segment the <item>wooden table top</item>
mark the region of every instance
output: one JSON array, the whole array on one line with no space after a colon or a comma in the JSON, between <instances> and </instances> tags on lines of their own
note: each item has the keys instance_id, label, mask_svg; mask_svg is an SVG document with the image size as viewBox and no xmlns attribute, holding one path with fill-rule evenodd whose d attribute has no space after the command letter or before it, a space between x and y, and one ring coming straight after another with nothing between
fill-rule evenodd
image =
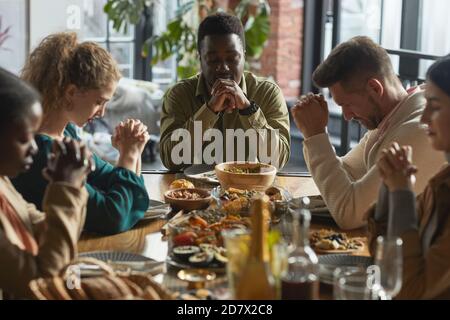
<instances>
[{"instance_id":1,"label":"wooden table top","mask_svg":"<svg viewBox=\"0 0 450 320\"><path fill-rule=\"evenodd\" d=\"M153 220L139 222L132 230L117 235L109 236L102 236L90 234L83 234L78 244L79 252L102 251L106 250L132 252L160 261L164 261L167 255L167 241L162 240L160 231L166 220ZM297 197L318 195L319 191L311 178L299 177L276 177L275 185L283 187L289 191L293 197ZM168 190L169 184L178 177L174 174L145 174L144 176L147 189L151 199L163 201L163 193ZM330 229L339 230L336 225L330 225L318 224L313 222L311 225L311 230L319 230L325 228ZM348 235L354 237L363 237L367 234L365 228L348 232ZM369 255L368 250L358 252L358 255Z\"/></svg>"}]
</instances>

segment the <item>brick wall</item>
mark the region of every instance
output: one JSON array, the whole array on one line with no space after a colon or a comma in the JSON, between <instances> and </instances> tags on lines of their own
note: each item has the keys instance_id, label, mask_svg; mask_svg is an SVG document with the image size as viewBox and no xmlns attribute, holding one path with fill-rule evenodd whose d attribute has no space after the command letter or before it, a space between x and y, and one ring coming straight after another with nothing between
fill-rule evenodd
<instances>
[{"instance_id":1,"label":"brick wall","mask_svg":"<svg viewBox=\"0 0 450 320\"><path fill-rule=\"evenodd\" d=\"M281 88L287 100L294 99L300 95L301 76L302 48L303 24L303 0L269 0L271 8L271 36L260 60L259 67L259 74L265 76L272 77L278 84Z\"/></svg>"},{"instance_id":2,"label":"brick wall","mask_svg":"<svg viewBox=\"0 0 450 320\"><path fill-rule=\"evenodd\" d=\"M259 61L250 61L252 71L259 75L273 78L281 88L287 100L297 99L300 94L301 78L303 27L303 14L304 0L268 0L271 8L271 35L261 58ZM232 9L238 4L239 0L231 0L227 3Z\"/></svg>"}]
</instances>

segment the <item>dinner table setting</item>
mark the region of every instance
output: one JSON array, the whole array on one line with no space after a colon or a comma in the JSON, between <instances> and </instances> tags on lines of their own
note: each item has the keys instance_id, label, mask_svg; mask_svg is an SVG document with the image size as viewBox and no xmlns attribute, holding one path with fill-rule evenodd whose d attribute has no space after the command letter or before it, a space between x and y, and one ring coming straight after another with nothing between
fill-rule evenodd
<instances>
[{"instance_id":1,"label":"dinner table setting","mask_svg":"<svg viewBox=\"0 0 450 320\"><path fill-rule=\"evenodd\" d=\"M259 201L267 207L268 218L264 224L268 256L266 262L274 288L274 299L290 298L282 293L284 289L283 274L287 274L293 252L307 252L315 273L316 294L307 294L293 299L372 299L372 293L363 288L361 292L353 292L352 285L356 284L357 291L361 291L361 286L356 280L371 280L370 269L374 263L369 253L366 228L343 232L334 222L312 178L306 174L284 176L273 166L257 163L230 162L215 166L197 165L178 173L162 172L147 172L143 174L150 201L149 208L140 222L133 229L120 234L108 236L86 233L82 234L78 243L79 258L97 259L105 263L115 270L149 275L163 288L171 293L170 298L186 300L239 299L238 288L243 279L239 279L239 275L252 251L253 242L251 229L255 222L255 202Z\"/></svg>"}]
</instances>

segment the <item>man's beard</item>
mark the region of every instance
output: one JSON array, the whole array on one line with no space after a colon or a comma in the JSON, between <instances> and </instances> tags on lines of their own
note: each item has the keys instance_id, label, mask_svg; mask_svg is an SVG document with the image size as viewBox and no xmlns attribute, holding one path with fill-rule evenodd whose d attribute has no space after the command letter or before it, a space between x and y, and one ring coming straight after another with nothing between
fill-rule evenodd
<instances>
[{"instance_id":1,"label":"man's beard","mask_svg":"<svg viewBox=\"0 0 450 320\"><path fill-rule=\"evenodd\" d=\"M368 117L368 119L365 124L361 124L364 126L369 130L374 130L378 128L384 117L382 112L381 107L372 97L369 97L368 100L369 106L370 104L372 111L373 109L373 114Z\"/></svg>"}]
</instances>

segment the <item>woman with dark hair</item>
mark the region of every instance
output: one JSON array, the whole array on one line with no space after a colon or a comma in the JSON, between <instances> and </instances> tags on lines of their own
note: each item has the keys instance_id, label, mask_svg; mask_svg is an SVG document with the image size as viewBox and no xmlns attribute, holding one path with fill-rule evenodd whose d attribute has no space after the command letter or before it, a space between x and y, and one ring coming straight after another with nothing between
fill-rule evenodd
<instances>
[{"instance_id":1,"label":"woman with dark hair","mask_svg":"<svg viewBox=\"0 0 450 320\"><path fill-rule=\"evenodd\" d=\"M53 154L44 174L49 181L42 206L45 213L38 211L34 205L26 202L10 182L9 178L29 169L33 162L33 156L37 151L34 135L42 120L42 111L38 93L20 79L0 68L0 148L1 152L0 163L0 290L14 297L29 297L28 284L32 279L56 275L61 269L73 259L76 253L76 246L85 218L87 195L84 182L90 167L89 154L85 147L72 140L68 139L53 144Z\"/></svg>"},{"instance_id":2,"label":"woman with dark hair","mask_svg":"<svg viewBox=\"0 0 450 320\"><path fill-rule=\"evenodd\" d=\"M44 115L36 140L40 150L35 159L35 163L27 173L21 175L12 181L17 190L23 194L24 198L40 208L43 200L43 191L47 183L41 174L53 141L60 140L65 136L80 140L76 128L104 115L107 102L111 99L121 76L117 64L109 53L94 42L79 42L76 33L60 33L47 36L29 56L22 73L22 78L36 88L42 96ZM146 126L138 120L130 119L118 126L112 139L112 144L119 152L120 156L116 167L93 154L96 169L88 176L86 187L89 194L85 230L103 234L115 234L129 230L142 218L149 205L149 200L141 170L141 155L149 138Z\"/></svg>"},{"instance_id":3,"label":"woman with dark hair","mask_svg":"<svg viewBox=\"0 0 450 320\"><path fill-rule=\"evenodd\" d=\"M372 250L378 235L385 235L403 238L403 287L397 299L450 299L450 165L446 164L439 173L431 179L423 193L416 200L412 188L414 181L414 175L417 169L411 162L411 155L412 151L410 147L401 147L395 142L389 150L384 150L378 164L379 170L384 183L381 189L376 209L372 209L369 227L371 238ZM445 152L450 162L450 55L432 65L428 72L425 96L427 100L427 104L421 120L426 127L430 141L434 149ZM418 153L422 150L413 150Z\"/></svg>"}]
</instances>

